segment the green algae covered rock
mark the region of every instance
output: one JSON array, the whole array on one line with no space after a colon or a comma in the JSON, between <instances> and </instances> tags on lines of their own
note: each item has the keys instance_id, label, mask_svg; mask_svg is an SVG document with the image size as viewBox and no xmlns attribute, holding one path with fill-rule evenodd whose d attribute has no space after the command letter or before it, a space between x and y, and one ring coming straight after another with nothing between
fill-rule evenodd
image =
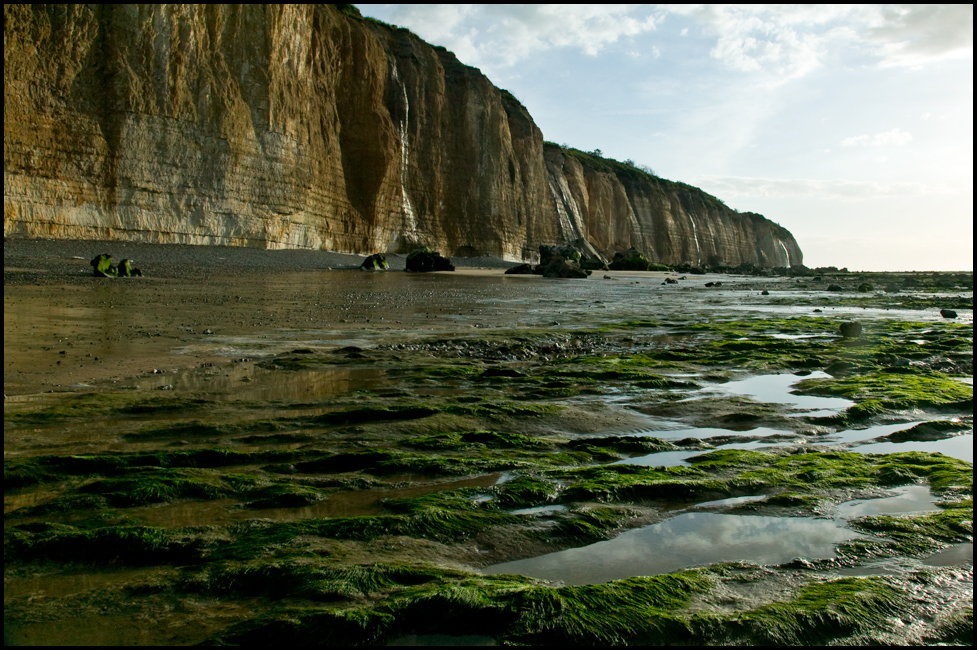
<instances>
[{"instance_id":1,"label":"green algae covered rock","mask_svg":"<svg viewBox=\"0 0 977 650\"><path fill-rule=\"evenodd\" d=\"M361 270L368 271L380 271L389 269L389 265L384 255L377 253L369 256L364 260L360 267Z\"/></svg>"},{"instance_id":2,"label":"green algae covered rock","mask_svg":"<svg viewBox=\"0 0 977 650\"><path fill-rule=\"evenodd\" d=\"M619 251L615 253L614 257L609 266L610 270L645 271L649 269L650 263L646 256L634 248L624 251Z\"/></svg>"},{"instance_id":3,"label":"green algae covered rock","mask_svg":"<svg viewBox=\"0 0 977 650\"><path fill-rule=\"evenodd\" d=\"M96 277L117 277L119 271L111 263L111 255L107 254L100 254L91 260L90 264L93 268L93 272Z\"/></svg>"},{"instance_id":4,"label":"green algae covered rock","mask_svg":"<svg viewBox=\"0 0 977 650\"><path fill-rule=\"evenodd\" d=\"M91 260L90 264L93 268L93 274L97 277L135 277L142 276L142 272L138 268L134 267L131 260L123 259L117 267L111 264L111 255L102 253Z\"/></svg>"}]
</instances>

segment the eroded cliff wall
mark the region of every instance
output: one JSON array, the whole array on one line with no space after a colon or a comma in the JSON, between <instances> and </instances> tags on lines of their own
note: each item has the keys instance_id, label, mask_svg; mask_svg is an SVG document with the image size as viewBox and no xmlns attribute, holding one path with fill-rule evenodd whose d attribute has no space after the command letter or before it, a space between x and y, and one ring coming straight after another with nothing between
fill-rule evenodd
<instances>
[{"instance_id":1,"label":"eroded cliff wall","mask_svg":"<svg viewBox=\"0 0 977 650\"><path fill-rule=\"evenodd\" d=\"M516 260L531 257L539 245L586 237L607 254L634 244L662 261L750 261L781 266L776 241L783 241L795 265L801 256L789 233L781 237L761 218L737 215L698 190L672 191L667 181L632 179L587 168L544 145L542 135L524 106L445 49L430 46L409 32L344 14L330 6L233 5L4 6L4 235L313 248L352 252L404 252L419 244L432 245L450 255L492 254Z\"/></svg>"},{"instance_id":2,"label":"eroded cliff wall","mask_svg":"<svg viewBox=\"0 0 977 650\"><path fill-rule=\"evenodd\" d=\"M757 214L736 212L714 197L692 186L655 177L636 168L610 160L597 159L582 152L568 153L548 142L545 147L545 157L552 190L564 233L572 232L564 238L584 237L600 251L616 251L633 247L645 253L651 261L668 264L689 263L695 265L737 265L745 262L766 266L783 267L798 266L803 263L802 252L789 231Z\"/></svg>"}]
</instances>

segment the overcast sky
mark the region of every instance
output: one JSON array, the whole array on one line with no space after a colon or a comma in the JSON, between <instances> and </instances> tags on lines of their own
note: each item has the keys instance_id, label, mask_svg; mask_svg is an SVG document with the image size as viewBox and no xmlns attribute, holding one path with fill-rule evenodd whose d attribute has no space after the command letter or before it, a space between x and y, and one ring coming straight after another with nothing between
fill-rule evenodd
<instances>
[{"instance_id":1,"label":"overcast sky","mask_svg":"<svg viewBox=\"0 0 977 650\"><path fill-rule=\"evenodd\" d=\"M650 166L660 176L697 185L739 210L759 212L789 229L801 245L807 266L842 265L855 270L973 270L973 5L808 6L592 5L357 5L365 15L408 28L431 43L448 47L465 63L480 68L497 86L509 90L526 105L547 140Z\"/></svg>"}]
</instances>

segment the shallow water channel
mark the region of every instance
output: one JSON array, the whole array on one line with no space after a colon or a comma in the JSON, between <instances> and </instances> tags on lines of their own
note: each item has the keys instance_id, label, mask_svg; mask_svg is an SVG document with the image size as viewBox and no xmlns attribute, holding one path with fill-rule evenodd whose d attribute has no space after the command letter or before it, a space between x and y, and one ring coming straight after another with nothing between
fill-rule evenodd
<instances>
[{"instance_id":1,"label":"shallow water channel","mask_svg":"<svg viewBox=\"0 0 977 650\"><path fill-rule=\"evenodd\" d=\"M838 544L863 536L846 526L847 519L872 515L936 512L935 499L928 487L908 486L894 490L895 495L876 499L850 501L837 505L834 518L779 517L716 513L701 510L744 503L750 498L735 498L703 504L659 523L623 533L614 539L532 558L493 565L484 570L484 574L522 574L568 585L594 584L643 575L657 575L695 566L724 562L744 561L768 565L782 564L796 558L811 560L834 558Z\"/></svg>"}]
</instances>

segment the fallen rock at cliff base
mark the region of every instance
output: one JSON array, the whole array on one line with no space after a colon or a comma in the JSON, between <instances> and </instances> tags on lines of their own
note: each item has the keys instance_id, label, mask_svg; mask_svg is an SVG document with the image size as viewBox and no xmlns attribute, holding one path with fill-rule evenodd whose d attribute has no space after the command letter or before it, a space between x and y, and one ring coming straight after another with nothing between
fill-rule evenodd
<instances>
[{"instance_id":1,"label":"fallen rock at cliff base","mask_svg":"<svg viewBox=\"0 0 977 650\"><path fill-rule=\"evenodd\" d=\"M368 271L381 271L389 269L389 264L384 255L377 253L369 256L364 260L360 267L361 270Z\"/></svg>"},{"instance_id":2,"label":"fallen rock at cliff base","mask_svg":"<svg viewBox=\"0 0 977 650\"><path fill-rule=\"evenodd\" d=\"M520 265L512 267L506 270L504 274L523 275L529 275L534 273L534 267L530 264L520 264Z\"/></svg>"},{"instance_id":3,"label":"fallen rock at cliff base","mask_svg":"<svg viewBox=\"0 0 977 650\"><path fill-rule=\"evenodd\" d=\"M619 251L615 253L614 257L609 266L610 270L641 271L648 271L650 263L646 256L634 248L624 251Z\"/></svg>"},{"instance_id":4,"label":"fallen rock at cliff base","mask_svg":"<svg viewBox=\"0 0 977 650\"><path fill-rule=\"evenodd\" d=\"M111 255L103 253L90 260L90 264L93 268L93 274L97 277L137 277L142 276L141 270L133 266L131 260L123 259L117 267L111 264Z\"/></svg>"},{"instance_id":5,"label":"fallen rock at cliff base","mask_svg":"<svg viewBox=\"0 0 977 650\"><path fill-rule=\"evenodd\" d=\"M426 246L415 250L409 254L406 260L406 270L412 272L454 271L455 267L448 258L441 256L439 252L434 251Z\"/></svg>"},{"instance_id":6,"label":"fallen rock at cliff base","mask_svg":"<svg viewBox=\"0 0 977 650\"><path fill-rule=\"evenodd\" d=\"M579 263L557 256L550 259L546 265L540 264L534 272L548 278L581 279L587 278L590 274L588 271L581 269Z\"/></svg>"}]
</instances>

